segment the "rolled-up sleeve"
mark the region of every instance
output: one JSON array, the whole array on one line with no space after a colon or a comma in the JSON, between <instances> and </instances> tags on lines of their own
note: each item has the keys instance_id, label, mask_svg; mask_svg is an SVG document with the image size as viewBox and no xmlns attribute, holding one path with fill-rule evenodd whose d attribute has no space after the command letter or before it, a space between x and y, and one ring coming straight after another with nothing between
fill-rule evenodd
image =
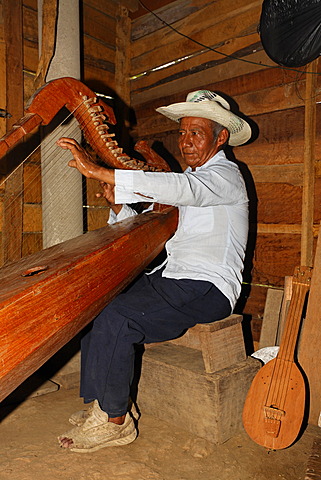
<instances>
[{"instance_id":1,"label":"rolled-up sleeve","mask_svg":"<svg viewBox=\"0 0 321 480\"><path fill-rule=\"evenodd\" d=\"M244 189L243 179L237 166L221 155L219 161L210 161L205 164L206 168L200 167L193 171L187 169L184 173L164 172L148 172L133 170L115 170L115 199L116 203L129 203L145 201L156 202L169 205L178 206L199 206L197 207L225 204L233 204L242 201L242 195L247 202L246 194L244 197Z\"/></svg>"}]
</instances>

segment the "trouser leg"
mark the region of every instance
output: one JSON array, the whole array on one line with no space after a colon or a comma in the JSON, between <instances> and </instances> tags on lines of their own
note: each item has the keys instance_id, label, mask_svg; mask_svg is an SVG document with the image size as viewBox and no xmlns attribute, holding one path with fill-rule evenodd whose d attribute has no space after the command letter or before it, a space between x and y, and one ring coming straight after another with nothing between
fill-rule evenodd
<instances>
[{"instance_id":1,"label":"trouser leg","mask_svg":"<svg viewBox=\"0 0 321 480\"><path fill-rule=\"evenodd\" d=\"M100 315L95 319L92 329L84 339L82 347L82 366L81 395L87 403L97 398L102 409L108 413L111 417L120 416L126 413L134 362L134 344L169 340L178 336L185 330L198 323L214 321L224 317L230 314L230 305L225 296L211 284L207 282L187 280L171 280L163 277L158 273L143 279L126 293L120 295L104 309Z\"/></svg>"}]
</instances>

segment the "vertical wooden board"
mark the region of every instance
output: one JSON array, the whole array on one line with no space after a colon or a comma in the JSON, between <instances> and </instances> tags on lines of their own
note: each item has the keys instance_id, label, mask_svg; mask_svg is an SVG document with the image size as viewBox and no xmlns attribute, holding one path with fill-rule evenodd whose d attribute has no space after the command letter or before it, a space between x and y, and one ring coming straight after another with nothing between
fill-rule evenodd
<instances>
[{"instance_id":1,"label":"vertical wooden board","mask_svg":"<svg viewBox=\"0 0 321 480\"><path fill-rule=\"evenodd\" d=\"M106 200L103 198L97 198L95 194L103 192L97 180L91 179L86 179L86 197L87 205L91 206L95 206L104 207L107 205Z\"/></svg>"},{"instance_id":2,"label":"vertical wooden board","mask_svg":"<svg viewBox=\"0 0 321 480\"><path fill-rule=\"evenodd\" d=\"M32 163L26 163L24 166L23 176L24 186L24 203L41 203L42 199L41 174L41 170L40 166Z\"/></svg>"},{"instance_id":3,"label":"vertical wooden board","mask_svg":"<svg viewBox=\"0 0 321 480\"><path fill-rule=\"evenodd\" d=\"M269 288L267 292L266 302L265 305L260 339L260 343L259 348L267 347L276 345L277 334L280 315L282 301L283 295L283 290L279 289L273 289Z\"/></svg>"},{"instance_id":4,"label":"vertical wooden board","mask_svg":"<svg viewBox=\"0 0 321 480\"><path fill-rule=\"evenodd\" d=\"M22 256L24 257L40 251L43 249L42 240L42 233L25 233L23 234L22 245Z\"/></svg>"},{"instance_id":5,"label":"vertical wooden board","mask_svg":"<svg viewBox=\"0 0 321 480\"><path fill-rule=\"evenodd\" d=\"M321 354L321 307L321 237L319 236L315 255L311 286L308 302L306 316L302 328L299 345L298 358L300 364L308 380L310 405L309 414L309 424L318 425L319 416L321 411L321 385L320 376Z\"/></svg>"},{"instance_id":6,"label":"vertical wooden board","mask_svg":"<svg viewBox=\"0 0 321 480\"><path fill-rule=\"evenodd\" d=\"M130 57L129 53L130 47L130 38L131 22L128 16L128 10L120 5L118 11L116 29L116 47L115 70L115 75L116 91L121 99L122 99L128 107L130 104L130 84L129 80L130 64Z\"/></svg>"},{"instance_id":7,"label":"vertical wooden board","mask_svg":"<svg viewBox=\"0 0 321 480\"><path fill-rule=\"evenodd\" d=\"M97 229L106 226L109 216L110 209L106 206L106 207L101 209L93 207L94 208L89 208L87 214L87 227L88 231L96 230Z\"/></svg>"},{"instance_id":8,"label":"vertical wooden board","mask_svg":"<svg viewBox=\"0 0 321 480\"><path fill-rule=\"evenodd\" d=\"M6 109L7 102L6 101L6 51L4 35L4 30L3 7L1 1L0 8L0 82L1 86L0 91L0 108ZM5 118L0 117L0 138L6 133L6 122ZM5 170L0 161L0 174L5 173Z\"/></svg>"},{"instance_id":9,"label":"vertical wooden board","mask_svg":"<svg viewBox=\"0 0 321 480\"><path fill-rule=\"evenodd\" d=\"M0 196L0 232L2 232L3 228L3 200Z\"/></svg>"},{"instance_id":10,"label":"vertical wooden board","mask_svg":"<svg viewBox=\"0 0 321 480\"><path fill-rule=\"evenodd\" d=\"M30 232L42 232L42 209L41 205L37 204L24 204L23 211L23 232L27 233Z\"/></svg>"},{"instance_id":11,"label":"vertical wooden board","mask_svg":"<svg viewBox=\"0 0 321 480\"><path fill-rule=\"evenodd\" d=\"M34 75L37 69L39 60L38 47L34 45L30 42L24 41L23 63L25 71L32 75L33 78L35 76Z\"/></svg>"},{"instance_id":12,"label":"vertical wooden board","mask_svg":"<svg viewBox=\"0 0 321 480\"><path fill-rule=\"evenodd\" d=\"M4 41L6 48L5 69L4 73L6 89L6 109L12 116L7 120L6 125L7 131L11 128L15 121L21 118L23 114L23 57L22 22L22 1L11 2L10 0L3 0L2 4L3 8L4 34ZM22 190L22 169L18 169L7 181L4 202L3 253L4 262L15 260L21 257L22 243L22 203L21 196L17 196ZM10 169L15 166L10 164ZM14 246L12 240L15 239Z\"/></svg>"},{"instance_id":13,"label":"vertical wooden board","mask_svg":"<svg viewBox=\"0 0 321 480\"><path fill-rule=\"evenodd\" d=\"M308 266L312 266L313 262L313 225L314 203L315 162L315 149L316 127L316 103L315 98L317 94L317 74L318 58L309 65L309 70L315 74L308 75L306 80L305 111L305 129L304 152L304 177L302 203L302 223L301 246L301 265Z\"/></svg>"}]
</instances>

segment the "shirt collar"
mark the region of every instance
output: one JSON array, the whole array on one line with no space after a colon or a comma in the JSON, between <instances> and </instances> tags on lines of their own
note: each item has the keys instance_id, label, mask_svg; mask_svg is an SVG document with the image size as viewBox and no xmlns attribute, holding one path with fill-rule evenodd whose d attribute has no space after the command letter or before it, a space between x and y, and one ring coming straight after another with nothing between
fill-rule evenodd
<instances>
[{"instance_id":1,"label":"shirt collar","mask_svg":"<svg viewBox=\"0 0 321 480\"><path fill-rule=\"evenodd\" d=\"M205 168L207 168L221 159L225 159L226 161L226 156L224 150L221 150L218 152L205 163L202 165L198 167L196 167L195 171L201 170ZM185 171L186 172L191 172L192 170L192 169L189 165Z\"/></svg>"}]
</instances>

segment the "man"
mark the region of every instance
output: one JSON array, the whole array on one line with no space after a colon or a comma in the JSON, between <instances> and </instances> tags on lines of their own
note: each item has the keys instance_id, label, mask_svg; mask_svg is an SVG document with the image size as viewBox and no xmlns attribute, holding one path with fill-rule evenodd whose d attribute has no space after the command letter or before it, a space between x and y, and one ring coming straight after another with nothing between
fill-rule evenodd
<instances>
[{"instance_id":1,"label":"man","mask_svg":"<svg viewBox=\"0 0 321 480\"><path fill-rule=\"evenodd\" d=\"M218 94L204 90L190 93L185 101L157 109L160 113L180 123L179 136L179 148L188 168L184 173L150 172L127 170L108 170L93 163L81 147L72 139L62 138L57 142L61 147L70 150L74 158L68 163L87 177L99 180L105 187L105 196L114 202L113 209L118 221L132 213L127 203L146 201L178 206L179 212L179 221L176 233L166 244L167 260L149 275L144 275L127 292L120 295L105 308L94 321L92 329L83 339L82 348L81 395L86 403L93 402L91 409L84 413L72 415L70 421L77 426L58 438L61 446L77 452L90 452L109 446L126 444L135 440L137 434L133 420L127 409L134 362L134 345L168 340L179 336L187 329L198 323L212 322L230 315L240 293L242 272L248 229L248 200L243 179L237 166L227 159L223 150L228 143L233 146L243 144L250 138L251 129L245 121L231 112L229 104Z\"/></svg>"}]
</instances>

